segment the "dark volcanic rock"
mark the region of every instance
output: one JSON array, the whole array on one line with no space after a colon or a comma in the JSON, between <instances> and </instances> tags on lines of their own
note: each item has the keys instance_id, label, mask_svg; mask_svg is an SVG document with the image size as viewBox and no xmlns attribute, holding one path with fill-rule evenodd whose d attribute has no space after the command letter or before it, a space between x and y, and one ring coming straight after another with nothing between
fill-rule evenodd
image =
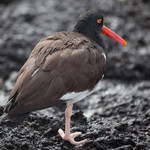
<instances>
[{"instance_id":1,"label":"dark volcanic rock","mask_svg":"<svg viewBox=\"0 0 150 150\"><path fill-rule=\"evenodd\" d=\"M69 143L61 139L57 132L59 128L64 128L65 123L64 116L64 111L57 115L59 108L55 109L51 116L40 115L39 113L34 113L30 114L24 122L17 125L9 122L3 114L2 116L2 111L0 111L1 115L0 119L0 144L1 142L0 149L32 149L30 150L39 149L55 149L62 150L60 149L85 150L93 149L96 150L128 150L132 149L139 150L150 150L150 132L149 134L150 126L150 89L146 89L150 84L150 82L146 82L132 83L128 84L126 83L116 84L120 82L114 81L106 80L102 82L101 89L94 94L79 103L75 104L74 111L71 122L72 128L71 127L72 132L78 131L82 131L82 136L75 139L80 140L87 138L88 142L84 144L76 146L73 146ZM85 117L81 111L78 110L83 109L86 115L91 115L89 118ZM2 107L0 110L4 110ZM50 111L49 109L44 111Z\"/></svg>"}]
</instances>

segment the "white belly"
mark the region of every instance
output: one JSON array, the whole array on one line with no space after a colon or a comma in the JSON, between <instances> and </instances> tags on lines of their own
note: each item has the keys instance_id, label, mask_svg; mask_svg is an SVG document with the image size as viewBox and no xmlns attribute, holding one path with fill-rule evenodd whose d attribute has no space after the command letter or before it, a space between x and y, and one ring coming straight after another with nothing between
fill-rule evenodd
<instances>
[{"instance_id":1,"label":"white belly","mask_svg":"<svg viewBox=\"0 0 150 150\"><path fill-rule=\"evenodd\" d=\"M60 100L67 100L67 102L68 104L75 103L81 100L82 100L88 96L95 92L99 89L101 80L100 80L91 91L87 90L80 92L73 92L67 93L60 98ZM102 78L103 80L103 77Z\"/></svg>"}]
</instances>

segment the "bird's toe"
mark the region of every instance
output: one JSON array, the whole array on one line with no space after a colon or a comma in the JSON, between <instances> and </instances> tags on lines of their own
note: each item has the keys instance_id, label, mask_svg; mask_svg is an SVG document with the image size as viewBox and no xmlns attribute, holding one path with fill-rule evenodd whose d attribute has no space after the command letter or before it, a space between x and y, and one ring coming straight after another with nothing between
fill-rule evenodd
<instances>
[{"instance_id":1,"label":"bird's toe","mask_svg":"<svg viewBox=\"0 0 150 150\"><path fill-rule=\"evenodd\" d=\"M75 141L74 139L78 136L82 134L81 132L77 132L69 134L70 135L65 134L63 130L61 129L59 129L58 132L62 139L66 141L69 141L71 144L76 145L87 142L87 139L86 139L79 141Z\"/></svg>"},{"instance_id":2,"label":"bird's toe","mask_svg":"<svg viewBox=\"0 0 150 150\"><path fill-rule=\"evenodd\" d=\"M59 129L58 131L59 135L62 137L63 141L65 137L65 134L63 130L61 129Z\"/></svg>"},{"instance_id":3,"label":"bird's toe","mask_svg":"<svg viewBox=\"0 0 150 150\"><path fill-rule=\"evenodd\" d=\"M82 134L81 132L77 132L70 134L71 137L74 138Z\"/></svg>"}]
</instances>

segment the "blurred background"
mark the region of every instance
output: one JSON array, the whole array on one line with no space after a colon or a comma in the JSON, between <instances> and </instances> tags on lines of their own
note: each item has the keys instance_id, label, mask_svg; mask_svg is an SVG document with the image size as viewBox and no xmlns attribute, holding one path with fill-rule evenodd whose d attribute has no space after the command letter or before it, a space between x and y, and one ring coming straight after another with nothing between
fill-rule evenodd
<instances>
[{"instance_id":1,"label":"blurred background","mask_svg":"<svg viewBox=\"0 0 150 150\"><path fill-rule=\"evenodd\" d=\"M148 81L150 78L150 60L149 62L150 54L150 1L148 0L86 0L53 0L35 0L1 0L0 3L0 105L3 105L6 101L8 97L9 93L13 86L17 72L21 67L27 59L30 53L36 44L43 38L52 34L56 32L65 30L70 31L72 30L76 20L79 15L85 11L91 9L96 9L103 12L104 18L104 24L122 37L127 41L127 46L125 47L113 41L108 38L103 36L105 44L107 51L108 59L107 70L105 74L105 79L115 79L124 81L128 83L132 81L142 81L140 80ZM149 87L149 83L147 86Z\"/></svg>"}]
</instances>

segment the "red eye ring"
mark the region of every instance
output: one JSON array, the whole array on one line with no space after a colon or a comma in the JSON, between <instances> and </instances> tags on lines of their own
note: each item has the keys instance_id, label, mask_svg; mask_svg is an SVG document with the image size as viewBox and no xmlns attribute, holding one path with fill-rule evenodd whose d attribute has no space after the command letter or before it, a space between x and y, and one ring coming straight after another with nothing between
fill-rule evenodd
<instances>
[{"instance_id":1,"label":"red eye ring","mask_svg":"<svg viewBox=\"0 0 150 150\"><path fill-rule=\"evenodd\" d=\"M98 19L97 22L99 25L102 21L102 19Z\"/></svg>"}]
</instances>

